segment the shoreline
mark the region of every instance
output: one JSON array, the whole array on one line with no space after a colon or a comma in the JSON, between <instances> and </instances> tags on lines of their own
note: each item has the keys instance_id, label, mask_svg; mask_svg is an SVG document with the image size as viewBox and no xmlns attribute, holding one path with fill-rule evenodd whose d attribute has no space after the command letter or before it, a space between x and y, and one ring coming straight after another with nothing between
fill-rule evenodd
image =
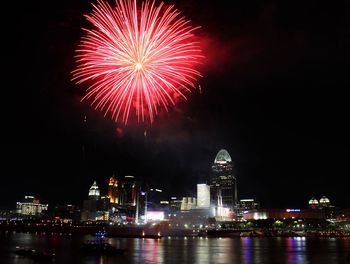
<instances>
[{"instance_id":1,"label":"shoreline","mask_svg":"<svg viewBox=\"0 0 350 264\"><path fill-rule=\"evenodd\" d=\"M48 226L38 224L22 225L18 224L14 225L8 224L0 224L0 233L6 232L30 233L53 234L84 235L90 235L95 236L96 233L102 231L106 232L105 236L108 237L133 238L151 238L158 239L164 237L206 237L210 238L243 237L322 237L337 237L341 238L343 237L350 238L350 231L338 230L320 230L304 231L282 230L277 230L261 229L257 230L253 229L246 230L230 229L205 229L199 230L168 228L163 228L144 226L132 226L128 227L108 226L74 226L67 225Z\"/></svg>"}]
</instances>

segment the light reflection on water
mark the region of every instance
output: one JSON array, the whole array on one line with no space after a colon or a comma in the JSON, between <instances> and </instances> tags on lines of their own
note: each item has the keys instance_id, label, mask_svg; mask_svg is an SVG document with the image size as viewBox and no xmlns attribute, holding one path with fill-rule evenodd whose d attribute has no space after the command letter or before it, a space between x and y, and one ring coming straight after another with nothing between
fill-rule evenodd
<instances>
[{"instance_id":1,"label":"light reflection on water","mask_svg":"<svg viewBox=\"0 0 350 264\"><path fill-rule=\"evenodd\" d=\"M255 238L251 237L233 238L210 238L192 237L182 238L142 239L111 238L107 241L119 248L128 248L126 254L122 256L85 256L80 253L79 249L83 241L94 238L90 236L47 235L15 233L0 233L0 263L29 264L33 263L29 259L16 256L13 252L16 246L23 246L41 249L55 252L57 257L55 263L67 264L72 263L97 264L134 263L173 263L182 264L189 263L193 264L200 263L235 263L239 264L280 263L292 264L307 263L327 264L334 263L346 263L345 259L350 250L350 239L334 238L307 238L303 237L291 238Z\"/></svg>"}]
</instances>

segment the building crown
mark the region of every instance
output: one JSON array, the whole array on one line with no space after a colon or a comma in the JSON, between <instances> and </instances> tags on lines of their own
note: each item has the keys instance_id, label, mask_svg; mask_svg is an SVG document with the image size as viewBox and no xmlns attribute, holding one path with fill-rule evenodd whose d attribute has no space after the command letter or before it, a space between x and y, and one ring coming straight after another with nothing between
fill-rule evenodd
<instances>
[{"instance_id":1,"label":"building crown","mask_svg":"<svg viewBox=\"0 0 350 264\"><path fill-rule=\"evenodd\" d=\"M232 162L232 160L229 154L226 149L221 149L216 156L215 161L214 159L214 163L223 163Z\"/></svg>"}]
</instances>

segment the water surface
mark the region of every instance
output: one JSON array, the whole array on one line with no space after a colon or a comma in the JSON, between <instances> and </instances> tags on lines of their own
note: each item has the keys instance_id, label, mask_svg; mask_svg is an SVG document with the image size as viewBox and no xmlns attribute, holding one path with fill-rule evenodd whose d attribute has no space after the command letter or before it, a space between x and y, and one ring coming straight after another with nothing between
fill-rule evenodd
<instances>
[{"instance_id":1,"label":"water surface","mask_svg":"<svg viewBox=\"0 0 350 264\"><path fill-rule=\"evenodd\" d=\"M346 259L350 252L350 238L307 238L303 237L293 238L257 238L252 237L236 238L230 238L170 237L165 237L161 239L117 238L108 238L109 243L121 248L127 248L127 252L122 256L101 257L95 256L85 256L79 251L82 242L94 238L90 236L74 236L55 234L45 234L15 233L9 232L0 234L0 263L5 264L10 263L21 264L36 263L27 258L16 256L13 252L16 246L29 247L56 252L56 260L52 263L73 264L85 263L89 264L96 263L100 264L131 263L172 263L183 264L188 263L192 264L201 263L234 263L241 264L260 263L277 264L281 263L292 264L306 263L327 264L350 263Z\"/></svg>"}]
</instances>

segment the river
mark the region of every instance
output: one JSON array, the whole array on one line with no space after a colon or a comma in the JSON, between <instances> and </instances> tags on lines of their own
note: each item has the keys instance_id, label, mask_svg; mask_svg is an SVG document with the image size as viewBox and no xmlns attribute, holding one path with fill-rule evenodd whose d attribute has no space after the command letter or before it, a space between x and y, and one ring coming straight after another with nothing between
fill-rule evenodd
<instances>
[{"instance_id":1,"label":"river","mask_svg":"<svg viewBox=\"0 0 350 264\"><path fill-rule=\"evenodd\" d=\"M90 236L75 236L55 234L42 234L3 232L0 236L0 264L24 264L35 263L30 258L17 256L14 252L16 246L28 247L55 252L56 257L53 263L74 264L84 263L89 264L142 263L171 263L182 264L227 263L248 264L255 263L278 264L282 263L291 264L309 263L322 264L335 264L350 263L348 259L350 252L350 238L313 238L297 237L293 238L281 237L248 237L226 238L184 237L164 237L160 239L118 238L107 238L110 243L121 248L127 248L127 252L121 256L102 257L94 256L85 256L80 251L80 247L83 242L94 238Z\"/></svg>"}]
</instances>

